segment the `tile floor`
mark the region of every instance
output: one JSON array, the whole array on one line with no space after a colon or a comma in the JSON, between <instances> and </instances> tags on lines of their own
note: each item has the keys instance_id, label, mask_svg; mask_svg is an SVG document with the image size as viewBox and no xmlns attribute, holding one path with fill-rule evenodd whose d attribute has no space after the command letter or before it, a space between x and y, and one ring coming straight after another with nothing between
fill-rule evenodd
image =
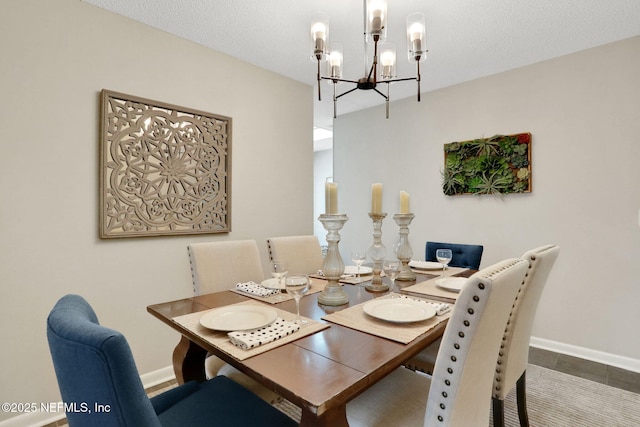
<instances>
[{"instance_id":1,"label":"tile floor","mask_svg":"<svg viewBox=\"0 0 640 427\"><path fill-rule=\"evenodd\" d=\"M619 368L575 357L536 348L530 346L529 357L529 362L538 366L544 367L604 384L636 393L640 393L640 373L632 372Z\"/></svg>"},{"instance_id":2,"label":"tile floor","mask_svg":"<svg viewBox=\"0 0 640 427\"><path fill-rule=\"evenodd\" d=\"M590 380L636 393L640 393L640 373L631 372L618 368L591 361L536 348L531 347L529 353L529 362L533 364ZM157 385L147 390L150 397L176 386L175 380ZM55 423L48 424L42 427L55 427L68 426L65 420L61 420Z\"/></svg>"}]
</instances>

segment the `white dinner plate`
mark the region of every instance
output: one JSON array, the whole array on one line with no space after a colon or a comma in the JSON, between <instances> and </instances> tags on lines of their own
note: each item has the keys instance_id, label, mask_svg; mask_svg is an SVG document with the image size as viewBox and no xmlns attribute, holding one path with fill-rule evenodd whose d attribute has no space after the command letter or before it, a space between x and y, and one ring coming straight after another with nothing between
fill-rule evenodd
<instances>
[{"instance_id":1,"label":"white dinner plate","mask_svg":"<svg viewBox=\"0 0 640 427\"><path fill-rule=\"evenodd\" d=\"M468 278L458 277L446 277L444 278L436 279L435 282L438 287L455 292L460 292L464 286Z\"/></svg>"},{"instance_id":2,"label":"white dinner plate","mask_svg":"<svg viewBox=\"0 0 640 427\"><path fill-rule=\"evenodd\" d=\"M262 286L269 289L273 289L284 290L285 286L283 282L282 284L279 279L274 278L270 278L270 279L263 280L261 283L261 287Z\"/></svg>"},{"instance_id":3,"label":"white dinner plate","mask_svg":"<svg viewBox=\"0 0 640 427\"><path fill-rule=\"evenodd\" d=\"M363 305L363 309L365 313L373 317L383 320L396 323L406 323L422 321L430 318L436 316L436 310L430 304L406 298L389 298L385 299L377 299L368 302Z\"/></svg>"},{"instance_id":4,"label":"white dinner plate","mask_svg":"<svg viewBox=\"0 0 640 427\"><path fill-rule=\"evenodd\" d=\"M221 331L237 331L254 329L266 326L274 322L277 317L277 313L273 308L248 305L234 305L217 308L207 313L200 318L200 324L206 328Z\"/></svg>"},{"instance_id":5,"label":"white dinner plate","mask_svg":"<svg viewBox=\"0 0 640 427\"><path fill-rule=\"evenodd\" d=\"M408 264L410 267L418 269L427 270L442 270L443 266L443 264L437 262L423 261L411 260Z\"/></svg>"},{"instance_id":6,"label":"white dinner plate","mask_svg":"<svg viewBox=\"0 0 640 427\"><path fill-rule=\"evenodd\" d=\"M357 266L345 266L344 274L352 275L356 275L358 272ZM360 275L366 275L371 274L373 273L373 269L371 267L365 266L361 266L360 269Z\"/></svg>"}]
</instances>

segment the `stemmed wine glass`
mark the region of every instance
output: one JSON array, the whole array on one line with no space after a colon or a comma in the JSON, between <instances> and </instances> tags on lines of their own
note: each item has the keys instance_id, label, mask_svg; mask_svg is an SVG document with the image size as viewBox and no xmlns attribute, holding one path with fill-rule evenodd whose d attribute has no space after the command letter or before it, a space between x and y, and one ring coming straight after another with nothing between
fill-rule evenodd
<instances>
[{"instance_id":1,"label":"stemmed wine glass","mask_svg":"<svg viewBox=\"0 0 640 427\"><path fill-rule=\"evenodd\" d=\"M271 272L273 277L278 280L279 284L280 293L278 295L277 299L280 301L285 299L284 294L283 296L281 291L285 289L285 279L288 273L288 265L286 260L275 260L271 262Z\"/></svg>"},{"instance_id":2,"label":"stemmed wine glass","mask_svg":"<svg viewBox=\"0 0 640 427\"><path fill-rule=\"evenodd\" d=\"M357 277L360 278L360 270L361 266L364 262L366 259L366 252L362 250L351 251L352 262L353 261L357 267Z\"/></svg>"},{"instance_id":3,"label":"stemmed wine glass","mask_svg":"<svg viewBox=\"0 0 640 427\"><path fill-rule=\"evenodd\" d=\"M396 291L395 281L400 271L400 261L394 260L385 260L383 264L383 270L385 274L389 277L392 283L392 288L391 286L392 291Z\"/></svg>"},{"instance_id":4,"label":"stemmed wine glass","mask_svg":"<svg viewBox=\"0 0 640 427\"><path fill-rule=\"evenodd\" d=\"M445 269L449 263L452 259L452 251L449 249L437 249L436 252L436 257L437 261L443 265L442 276L443 278L445 274Z\"/></svg>"},{"instance_id":5,"label":"stemmed wine glass","mask_svg":"<svg viewBox=\"0 0 640 427\"><path fill-rule=\"evenodd\" d=\"M296 313L295 324L305 324L308 322L300 317L300 300L304 294L308 293L309 287L309 281L308 276L304 275L293 275L285 278L285 284L287 293L293 296L296 302Z\"/></svg>"}]
</instances>

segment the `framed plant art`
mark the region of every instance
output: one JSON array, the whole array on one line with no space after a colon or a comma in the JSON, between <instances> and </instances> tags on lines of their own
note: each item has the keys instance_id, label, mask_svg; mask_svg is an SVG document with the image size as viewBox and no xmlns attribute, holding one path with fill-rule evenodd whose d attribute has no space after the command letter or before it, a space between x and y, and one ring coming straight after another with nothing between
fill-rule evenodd
<instances>
[{"instance_id":1,"label":"framed plant art","mask_svg":"<svg viewBox=\"0 0 640 427\"><path fill-rule=\"evenodd\" d=\"M443 192L447 195L476 194L489 194L498 195L512 193L526 193L531 192L531 133L521 133L512 135L496 135L492 137L459 142L453 142L444 145L444 169L442 173Z\"/></svg>"},{"instance_id":2,"label":"framed plant art","mask_svg":"<svg viewBox=\"0 0 640 427\"><path fill-rule=\"evenodd\" d=\"M100 189L100 238L111 238L221 233L230 232L231 118L110 91L104 89L101 94Z\"/></svg>"}]
</instances>

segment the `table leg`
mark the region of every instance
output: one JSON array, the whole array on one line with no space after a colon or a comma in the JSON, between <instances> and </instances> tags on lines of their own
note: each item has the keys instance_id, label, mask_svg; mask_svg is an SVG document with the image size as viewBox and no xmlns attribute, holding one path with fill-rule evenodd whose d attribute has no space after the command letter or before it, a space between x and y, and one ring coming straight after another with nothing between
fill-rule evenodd
<instances>
[{"instance_id":1,"label":"table leg","mask_svg":"<svg viewBox=\"0 0 640 427\"><path fill-rule=\"evenodd\" d=\"M300 425L300 427L348 427L348 423L346 415L346 405L342 405L326 412L319 417L304 407L302 410L302 415Z\"/></svg>"},{"instance_id":2,"label":"table leg","mask_svg":"<svg viewBox=\"0 0 640 427\"><path fill-rule=\"evenodd\" d=\"M188 381L195 380L199 382L206 381L205 372L204 361L207 355L207 351L183 336L174 350L173 355L173 365L174 371L178 384L183 384Z\"/></svg>"}]
</instances>

